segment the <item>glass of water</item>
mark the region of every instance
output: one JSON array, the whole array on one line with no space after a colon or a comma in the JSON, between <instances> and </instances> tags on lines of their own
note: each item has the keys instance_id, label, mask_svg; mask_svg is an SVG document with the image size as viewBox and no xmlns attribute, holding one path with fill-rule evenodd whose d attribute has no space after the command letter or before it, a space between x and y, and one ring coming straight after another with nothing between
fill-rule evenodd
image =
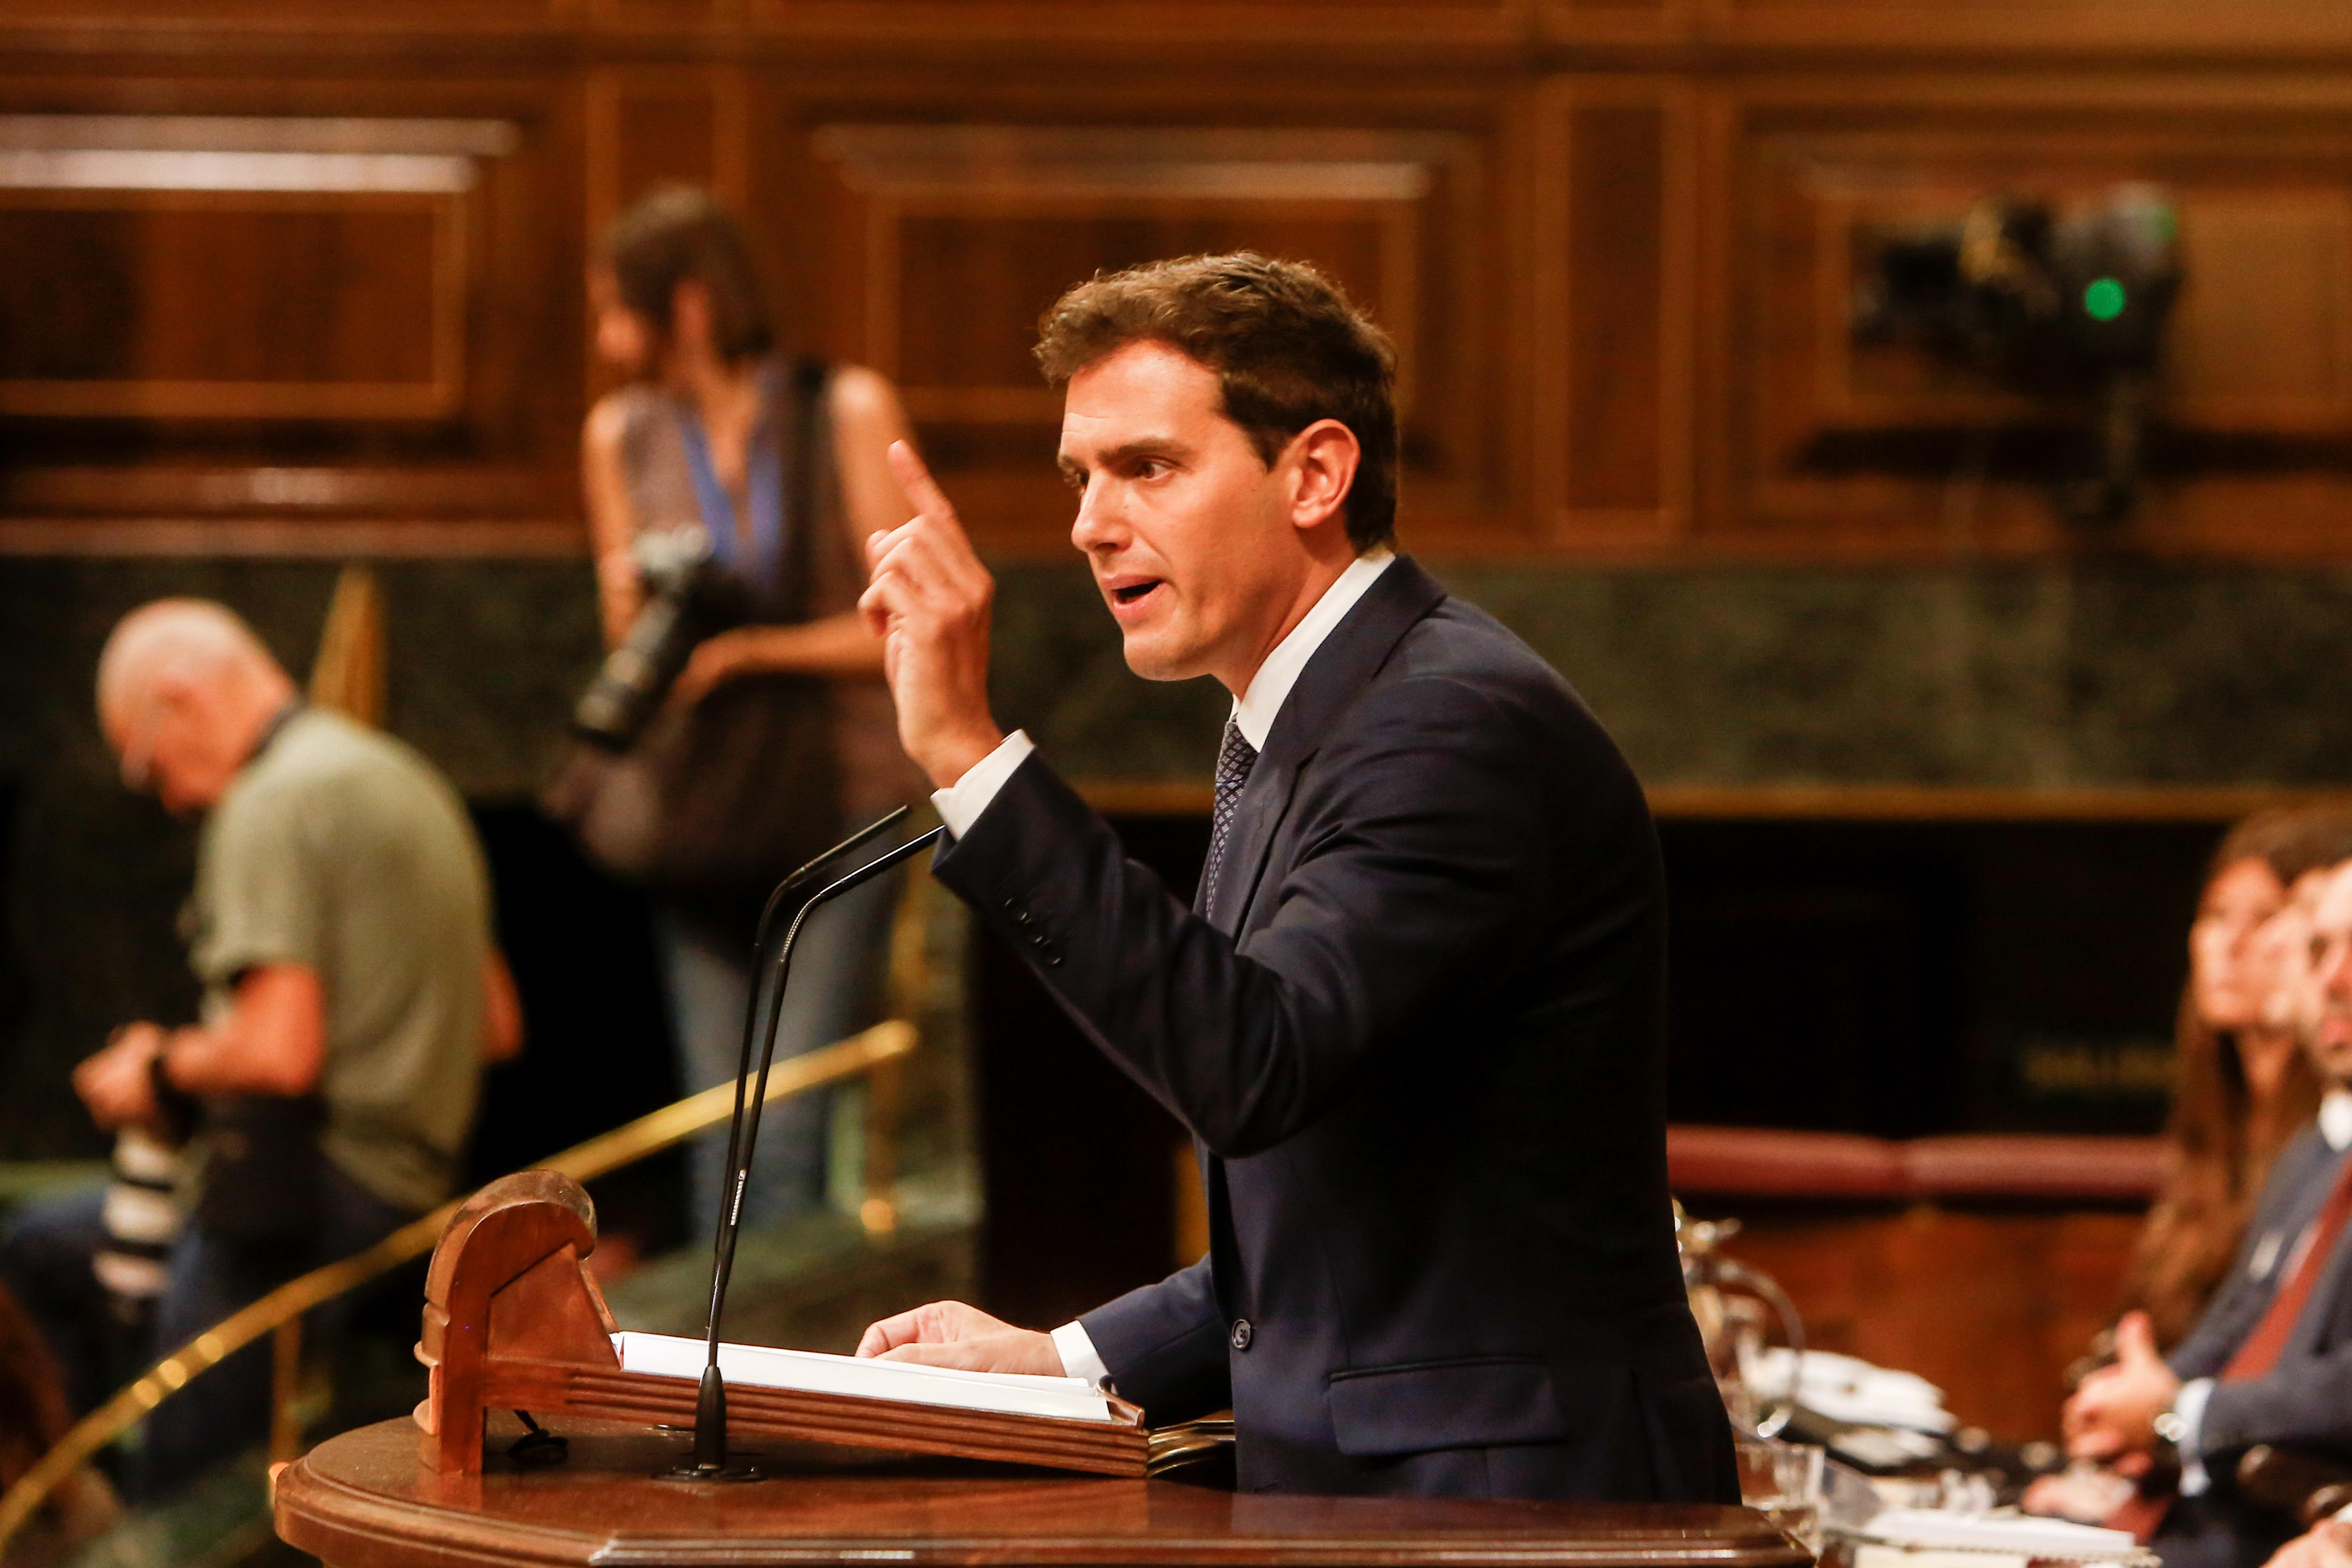
<instances>
[{"instance_id":1,"label":"glass of water","mask_svg":"<svg viewBox=\"0 0 2352 1568\"><path fill-rule=\"evenodd\" d=\"M1759 1511L1808 1551L1818 1557L1822 1546L1822 1511L1825 1450L1818 1446L1743 1437L1738 1443L1742 1502Z\"/></svg>"}]
</instances>

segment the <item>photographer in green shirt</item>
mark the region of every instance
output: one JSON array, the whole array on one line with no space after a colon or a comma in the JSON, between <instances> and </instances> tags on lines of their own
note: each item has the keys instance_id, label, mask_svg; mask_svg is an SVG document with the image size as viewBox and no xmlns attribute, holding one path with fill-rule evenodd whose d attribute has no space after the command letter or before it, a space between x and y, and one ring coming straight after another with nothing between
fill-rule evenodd
<instances>
[{"instance_id":1,"label":"photographer in green shirt","mask_svg":"<svg viewBox=\"0 0 2352 1568\"><path fill-rule=\"evenodd\" d=\"M205 818L185 931L205 997L201 1022L178 1029L134 1021L76 1070L74 1086L102 1129L192 1124L185 1227L172 1246L153 1322L154 1350L166 1352L295 1274L363 1248L449 1196L473 1116L481 1061L509 1053L520 1033L510 988L491 944L485 863L457 795L431 766L402 742L301 702L293 683L241 620L213 602L171 599L142 607L116 627L100 664L100 720L130 788L152 790L173 813ZM101 1195L93 1190L28 1207L0 1242L0 1268L72 1371L100 1299L89 1260L106 1242ZM267 1436L268 1367L258 1345L232 1358L149 1418L145 1488L160 1493Z\"/></svg>"}]
</instances>

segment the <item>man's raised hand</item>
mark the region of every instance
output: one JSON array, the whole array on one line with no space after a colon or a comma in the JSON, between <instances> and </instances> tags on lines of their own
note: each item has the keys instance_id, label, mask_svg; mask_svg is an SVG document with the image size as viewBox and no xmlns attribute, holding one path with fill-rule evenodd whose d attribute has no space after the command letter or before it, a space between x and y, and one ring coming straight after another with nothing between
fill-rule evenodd
<instances>
[{"instance_id":1,"label":"man's raised hand","mask_svg":"<svg viewBox=\"0 0 2352 1568\"><path fill-rule=\"evenodd\" d=\"M887 453L894 473L919 512L908 522L868 538L869 585L858 603L870 629L885 640L885 669L896 706L900 740L907 753L940 789L950 786L1004 739L990 712L986 689L992 582L957 520L953 507L907 443L897 442Z\"/></svg>"},{"instance_id":2,"label":"man's raised hand","mask_svg":"<svg viewBox=\"0 0 2352 1568\"><path fill-rule=\"evenodd\" d=\"M1013 1327L961 1301L936 1301L869 1325L856 1353L859 1357L885 1359L973 1371L1019 1373L1059 1377L1066 1372L1050 1334Z\"/></svg>"}]
</instances>

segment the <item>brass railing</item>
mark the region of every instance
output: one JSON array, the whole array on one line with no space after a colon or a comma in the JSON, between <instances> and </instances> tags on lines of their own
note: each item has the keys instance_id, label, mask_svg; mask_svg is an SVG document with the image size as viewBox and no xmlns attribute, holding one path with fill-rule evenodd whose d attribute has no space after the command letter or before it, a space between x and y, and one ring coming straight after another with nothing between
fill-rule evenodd
<instances>
[{"instance_id":1,"label":"brass railing","mask_svg":"<svg viewBox=\"0 0 2352 1568\"><path fill-rule=\"evenodd\" d=\"M300 1439L291 1396L299 1361L299 1322L303 1313L432 1250L458 1202L455 1199L359 1253L315 1270L268 1293L165 1357L79 1423L4 1495L0 1495L0 1552L66 1479L197 1375L266 1334L273 1335L274 1396L271 1442L274 1458L293 1458ZM541 1166L585 1182L646 1157L730 1118L736 1086L730 1082L688 1097L541 1162ZM768 1103L862 1075L912 1051L918 1033L910 1022L894 1019L835 1044L774 1064L765 1098Z\"/></svg>"}]
</instances>

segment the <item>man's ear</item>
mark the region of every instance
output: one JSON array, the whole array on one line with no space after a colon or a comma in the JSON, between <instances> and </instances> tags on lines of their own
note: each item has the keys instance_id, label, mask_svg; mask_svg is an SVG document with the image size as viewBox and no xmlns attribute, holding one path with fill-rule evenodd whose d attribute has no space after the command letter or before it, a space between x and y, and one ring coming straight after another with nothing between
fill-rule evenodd
<instances>
[{"instance_id":1,"label":"man's ear","mask_svg":"<svg viewBox=\"0 0 2352 1568\"><path fill-rule=\"evenodd\" d=\"M1314 529L1341 517L1361 457L1361 447L1352 430L1337 420L1324 419L1310 424L1293 437L1287 453L1295 470L1292 525L1303 531Z\"/></svg>"}]
</instances>

